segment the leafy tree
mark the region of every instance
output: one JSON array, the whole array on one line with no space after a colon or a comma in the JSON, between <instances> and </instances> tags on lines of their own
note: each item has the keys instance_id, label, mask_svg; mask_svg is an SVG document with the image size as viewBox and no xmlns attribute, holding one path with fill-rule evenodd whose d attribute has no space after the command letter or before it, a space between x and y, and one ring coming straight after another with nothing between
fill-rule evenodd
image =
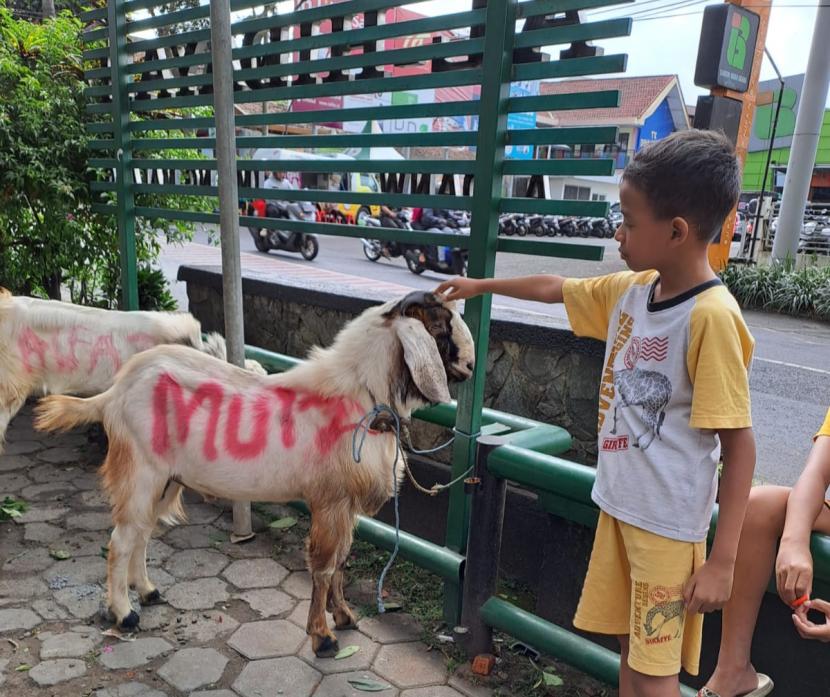
<instances>
[{"instance_id":1,"label":"leafy tree","mask_svg":"<svg viewBox=\"0 0 830 697\"><path fill-rule=\"evenodd\" d=\"M112 306L118 296L119 282L118 238L113 217L93 213L89 181L94 176L87 168L88 158L101 155L89 149L89 138L84 128L84 88L80 22L67 12L40 24L15 19L0 0L0 135L0 284L17 293L59 298L62 288L68 288L74 302ZM191 228L187 224L139 218L135 229L138 263L147 267L157 259L162 239L173 242L188 238ZM211 210L216 200L208 197L178 197L155 195L140 196L136 205L195 210ZM165 155L192 159L200 156L196 151L165 151ZM156 137L179 135L174 130L153 132ZM142 157L161 155L141 153Z\"/></svg>"}]
</instances>

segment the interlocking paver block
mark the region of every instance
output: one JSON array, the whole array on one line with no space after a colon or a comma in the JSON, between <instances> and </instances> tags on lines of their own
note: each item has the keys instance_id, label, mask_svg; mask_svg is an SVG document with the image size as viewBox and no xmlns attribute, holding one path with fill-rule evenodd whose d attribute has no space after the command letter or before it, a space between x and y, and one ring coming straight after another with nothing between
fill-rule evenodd
<instances>
[{"instance_id":1,"label":"interlocking paver block","mask_svg":"<svg viewBox=\"0 0 830 697\"><path fill-rule=\"evenodd\" d=\"M382 684L390 685L387 689L373 693L383 697L397 697L399 690L384 679L374 673L366 671L357 671L325 676L313 697L365 697L368 693L358 689L349 684L348 679L360 679L373 681Z\"/></svg>"},{"instance_id":2,"label":"interlocking paver block","mask_svg":"<svg viewBox=\"0 0 830 697\"><path fill-rule=\"evenodd\" d=\"M295 625L285 620L274 620L248 623L241 625L228 641L228 645L250 660L264 658L286 656L296 653L300 648L306 637L305 633Z\"/></svg>"},{"instance_id":3,"label":"interlocking paver block","mask_svg":"<svg viewBox=\"0 0 830 697\"><path fill-rule=\"evenodd\" d=\"M226 556L210 549L194 549L180 552L165 562L165 569L178 578L187 579L216 576L231 562Z\"/></svg>"},{"instance_id":4,"label":"interlocking paver block","mask_svg":"<svg viewBox=\"0 0 830 697\"><path fill-rule=\"evenodd\" d=\"M401 695L401 697L464 697L464 695L456 690L448 686L433 686L431 687L420 688L405 690Z\"/></svg>"},{"instance_id":5,"label":"interlocking paver block","mask_svg":"<svg viewBox=\"0 0 830 697\"><path fill-rule=\"evenodd\" d=\"M302 629L305 630L307 624L310 605L310 600L303 600L298 603L294 610L290 613L286 619L297 625ZM332 615L327 612L326 615L326 620L329 626L333 626L334 622Z\"/></svg>"},{"instance_id":6,"label":"interlocking paver block","mask_svg":"<svg viewBox=\"0 0 830 697\"><path fill-rule=\"evenodd\" d=\"M8 455L24 455L32 453L42 449L43 448L42 444L34 440L20 440L7 444L4 451Z\"/></svg>"},{"instance_id":7,"label":"interlocking paver block","mask_svg":"<svg viewBox=\"0 0 830 697\"><path fill-rule=\"evenodd\" d=\"M180 642L184 642L188 645L193 643L200 644L212 641L219 636L229 634L236 630L239 626L239 622L228 614L218 610L210 610L206 612L198 611L184 613L175 618L171 625L173 627L175 636ZM144 622L142 613L142 627L144 627Z\"/></svg>"},{"instance_id":8,"label":"interlocking paver block","mask_svg":"<svg viewBox=\"0 0 830 697\"><path fill-rule=\"evenodd\" d=\"M48 506L40 504L33 504L24 514L18 517L14 518L14 522L19 525L35 522L42 522L55 521L63 517L70 509L65 506Z\"/></svg>"},{"instance_id":9,"label":"interlocking paver block","mask_svg":"<svg viewBox=\"0 0 830 697\"><path fill-rule=\"evenodd\" d=\"M27 468L31 467L31 460L27 457L20 455L5 454L0 456L0 471L11 471L26 467Z\"/></svg>"},{"instance_id":10,"label":"interlocking paver block","mask_svg":"<svg viewBox=\"0 0 830 697\"><path fill-rule=\"evenodd\" d=\"M63 528L47 523L30 523L25 526L24 539L28 541L45 543L49 543L58 539L64 532Z\"/></svg>"},{"instance_id":11,"label":"interlocking paver block","mask_svg":"<svg viewBox=\"0 0 830 697\"><path fill-rule=\"evenodd\" d=\"M131 642L122 642L112 645L112 651L105 651L109 647L104 647L99 658L100 662L109 669L135 668L143 665L155 657L167 652L174 648L162 638L152 637L150 638L141 638Z\"/></svg>"},{"instance_id":12,"label":"interlocking paver block","mask_svg":"<svg viewBox=\"0 0 830 697\"><path fill-rule=\"evenodd\" d=\"M7 608L5 609L0 609L0 632L18 629L28 630L38 625L42 620L38 615L28 608Z\"/></svg>"},{"instance_id":13,"label":"interlocking paver block","mask_svg":"<svg viewBox=\"0 0 830 697\"><path fill-rule=\"evenodd\" d=\"M0 598L7 600L12 600L30 598L46 593L47 589L44 583L39 579L34 578L28 579L23 583L17 579L6 578L0 581Z\"/></svg>"},{"instance_id":14,"label":"interlocking paver block","mask_svg":"<svg viewBox=\"0 0 830 697\"><path fill-rule=\"evenodd\" d=\"M306 571L302 572L295 572L290 574L281 585L282 590L301 600L306 600L311 598L312 592L312 584L310 574Z\"/></svg>"},{"instance_id":15,"label":"interlocking paver block","mask_svg":"<svg viewBox=\"0 0 830 697\"><path fill-rule=\"evenodd\" d=\"M154 538L150 540L147 549L147 564L150 566L155 566L159 565L171 556L176 550L159 539Z\"/></svg>"},{"instance_id":16,"label":"interlocking paver block","mask_svg":"<svg viewBox=\"0 0 830 697\"><path fill-rule=\"evenodd\" d=\"M9 494L16 493L25 488L29 487L31 483L22 473L16 472L5 474L0 475L0 490L5 494Z\"/></svg>"},{"instance_id":17,"label":"interlocking paver block","mask_svg":"<svg viewBox=\"0 0 830 697\"><path fill-rule=\"evenodd\" d=\"M288 575L288 570L280 564L271 559L246 559L233 562L222 574L238 588L244 589L270 587L279 585Z\"/></svg>"},{"instance_id":18,"label":"interlocking paver block","mask_svg":"<svg viewBox=\"0 0 830 697\"><path fill-rule=\"evenodd\" d=\"M138 682L130 682L108 688L98 690L94 693L94 697L167 697L165 692Z\"/></svg>"},{"instance_id":19,"label":"interlocking paver block","mask_svg":"<svg viewBox=\"0 0 830 697\"><path fill-rule=\"evenodd\" d=\"M231 687L243 697L271 697L281 693L288 697L311 697L322 675L297 657L288 657L255 661L247 664Z\"/></svg>"},{"instance_id":20,"label":"interlocking paver block","mask_svg":"<svg viewBox=\"0 0 830 697\"><path fill-rule=\"evenodd\" d=\"M205 578L194 581L181 582L171 587L165 594L167 601L174 607L185 610L210 609L217 603L226 601L230 598L225 582L217 578Z\"/></svg>"},{"instance_id":21,"label":"interlocking paver block","mask_svg":"<svg viewBox=\"0 0 830 697\"><path fill-rule=\"evenodd\" d=\"M209 525L185 525L175 527L164 536L167 543L172 546L180 549L203 548L208 548L213 546L215 542L219 542L227 539L227 536L215 528Z\"/></svg>"},{"instance_id":22,"label":"interlocking paver block","mask_svg":"<svg viewBox=\"0 0 830 697\"><path fill-rule=\"evenodd\" d=\"M73 481L79 476L81 472L78 468L72 467L60 467L53 464L45 464L28 470L28 476L34 481L40 483L69 482Z\"/></svg>"},{"instance_id":23,"label":"interlocking paver block","mask_svg":"<svg viewBox=\"0 0 830 697\"><path fill-rule=\"evenodd\" d=\"M351 656L337 660L333 658L319 658L314 654L311 644L311 639L307 639L298 655L304 660L324 674L329 674L353 671L367 670L371 667L372 662L381 647L356 630L335 630L341 651L350 646L356 646L360 649Z\"/></svg>"},{"instance_id":24,"label":"interlocking paver block","mask_svg":"<svg viewBox=\"0 0 830 697\"><path fill-rule=\"evenodd\" d=\"M413 641L422 638L423 630L420 624L411 615L404 613L386 613L361 620L359 629L374 640L382 644L389 644Z\"/></svg>"},{"instance_id":25,"label":"interlocking paver block","mask_svg":"<svg viewBox=\"0 0 830 697\"><path fill-rule=\"evenodd\" d=\"M283 592L272 588L264 588L245 591L237 596L248 604L252 610L258 612L262 618L280 616L293 610L297 603L297 600Z\"/></svg>"},{"instance_id":26,"label":"interlocking paver block","mask_svg":"<svg viewBox=\"0 0 830 697\"><path fill-rule=\"evenodd\" d=\"M223 511L214 505L204 503L192 504L189 503L185 505L185 510L188 524L209 524L216 520Z\"/></svg>"},{"instance_id":27,"label":"interlocking paver block","mask_svg":"<svg viewBox=\"0 0 830 697\"><path fill-rule=\"evenodd\" d=\"M56 562L43 574L52 590L57 590L63 587L79 585L105 581L107 573L107 561L99 556L87 556L68 559ZM65 551L58 545L52 545L51 548L57 551Z\"/></svg>"},{"instance_id":28,"label":"interlocking paver block","mask_svg":"<svg viewBox=\"0 0 830 697\"><path fill-rule=\"evenodd\" d=\"M83 584L75 586L64 587L54 592L54 599L74 616L79 619L89 619L98 612L101 606L105 593L103 588L96 584Z\"/></svg>"},{"instance_id":29,"label":"interlocking paver block","mask_svg":"<svg viewBox=\"0 0 830 697\"><path fill-rule=\"evenodd\" d=\"M113 526L111 512L89 512L78 515L68 516L66 520L67 527L89 531L100 531L107 530Z\"/></svg>"},{"instance_id":30,"label":"interlocking paver block","mask_svg":"<svg viewBox=\"0 0 830 697\"><path fill-rule=\"evenodd\" d=\"M66 499L75 493L75 487L68 482L55 482L57 483L35 484L27 487L21 492L21 496L27 501L58 501Z\"/></svg>"},{"instance_id":31,"label":"interlocking paver block","mask_svg":"<svg viewBox=\"0 0 830 697\"><path fill-rule=\"evenodd\" d=\"M189 697L238 697L235 693L229 690L221 689L219 690L209 690L203 691L201 690L190 693Z\"/></svg>"},{"instance_id":32,"label":"interlocking paver block","mask_svg":"<svg viewBox=\"0 0 830 697\"><path fill-rule=\"evenodd\" d=\"M428 652L426 646L419 642L386 645L381 648L373 665L373 670L399 687L403 689L443 684L447 679L447 668L442 654L434 652Z\"/></svg>"},{"instance_id":33,"label":"interlocking paver block","mask_svg":"<svg viewBox=\"0 0 830 697\"><path fill-rule=\"evenodd\" d=\"M82 676L86 673L86 665L84 661L76 658L77 659L60 659L44 661L38 664L31 669L28 674L38 685L45 686L54 685L75 678Z\"/></svg>"},{"instance_id":34,"label":"interlocking paver block","mask_svg":"<svg viewBox=\"0 0 830 697\"><path fill-rule=\"evenodd\" d=\"M35 601L31 604L31 608L41 616L45 620L49 621L70 619L71 615L66 609L59 605L52 599L41 598Z\"/></svg>"},{"instance_id":35,"label":"interlocking paver block","mask_svg":"<svg viewBox=\"0 0 830 697\"><path fill-rule=\"evenodd\" d=\"M60 447L49 448L37 454L37 458L45 462L52 464L71 464L83 459L86 459L84 454L80 452L78 448L74 447L67 447L64 446Z\"/></svg>"},{"instance_id":36,"label":"interlocking paver block","mask_svg":"<svg viewBox=\"0 0 830 697\"><path fill-rule=\"evenodd\" d=\"M102 508L109 506L109 501L107 496L103 491L94 489L92 490L82 491L78 498L84 506L93 508L97 507Z\"/></svg>"},{"instance_id":37,"label":"interlocking paver block","mask_svg":"<svg viewBox=\"0 0 830 697\"><path fill-rule=\"evenodd\" d=\"M3 573L30 573L44 570L54 563L54 559L51 558L47 549L40 547L26 550L22 553L9 557L3 565L2 568Z\"/></svg>"},{"instance_id":38,"label":"interlocking paver block","mask_svg":"<svg viewBox=\"0 0 830 697\"><path fill-rule=\"evenodd\" d=\"M177 652L158 670L158 674L167 682L182 692L188 692L202 686L211 684L220 680L228 662L227 658L214 649L186 648Z\"/></svg>"},{"instance_id":39,"label":"interlocking paver block","mask_svg":"<svg viewBox=\"0 0 830 697\"><path fill-rule=\"evenodd\" d=\"M95 648L97 642L91 633L84 633L72 631L59 634L49 632L42 632L37 636L41 640L40 657L41 661L56 658L68 658L84 656Z\"/></svg>"}]
</instances>

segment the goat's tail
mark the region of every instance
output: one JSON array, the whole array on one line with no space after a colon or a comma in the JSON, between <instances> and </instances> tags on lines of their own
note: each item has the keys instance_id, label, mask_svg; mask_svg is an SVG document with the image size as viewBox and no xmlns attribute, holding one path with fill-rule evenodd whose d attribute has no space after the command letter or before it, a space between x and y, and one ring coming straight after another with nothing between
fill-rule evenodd
<instances>
[{"instance_id":1,"label":"goat's tail","mask_svg":"<svg viewBox=\"0 0 830 697\"><path fill-rule=\"evenodd\" d=\"M34 427L40 431L66 431L76 426L98 422L102 420L104 406L106 402L105 393L91 398L80 398L62 395L48 396L42 399L35 408Z\"/></svg>"},{"instance_id":2,"label":"goat's tail","mask_svg":"<svg viewBox=\"0 0 830 697\"><path fill-rule=\"evenodd\" d=\"M216 332L210 332L202 340L201 350L205 353L213 357L225 361L227 358L227 352L225 339L222 335Z\"/></svg>"}]
</instances>

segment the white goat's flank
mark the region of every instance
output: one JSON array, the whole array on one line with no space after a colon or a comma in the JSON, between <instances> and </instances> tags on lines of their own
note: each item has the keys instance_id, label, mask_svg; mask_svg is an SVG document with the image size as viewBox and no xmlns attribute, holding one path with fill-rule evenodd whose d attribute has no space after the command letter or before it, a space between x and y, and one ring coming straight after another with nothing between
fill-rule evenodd
<instances>
[{"instance_id":1,"label":"white goat's flank","mask_svg":"<svg viewBox=\"0 0 830 697\"><path fill-rule=\"evenodd\" d=\"M327 603L339 628L350 626L355 620L342 595L342 573L357 513L373 515L398 486L391 473L397 445L388 423L376 422L365 440L359 464L352 456L352 432L360 418L381 403L389 406L404 420L425 403L449 398L447 379L466 380L472 373L475 352L470 333L453 306L431 294L415 293L401 301L369 309L342 329L330 348L314 348L307 362L285 373L263 378L181 346L161 346L132 357L109 390L93 398L48 397L39 404L36 425L41 430L58 430L101 419L109 435L110 450L101 471L113 508L114 529L110 545L108 584L109 604L119 623L130 627L139 621L126 596L129 584L135 585L142 599L156 599L159 594L147 576L144 561L147 541L158 519L173 519L179 514L181 485L221 498L266 501L306 500L313 514L308 550L314 590L307 628L317 655L330 655L337 642L324 620Z\"/></svg>"},{"instance_id":2,"label":"white goat's flank","mask_svg":"<svg viewBox=\"0 0 830 697\"><path fill-rule=\"evenodd\" d=\"M197 347L201 346L200 324L187 313L121 312L78 306L67 303L13 296L0 288L0 452L7 425L29 395L41 393L96 394L110 387L117 371L134 353L162 343L186 343Z\"/></svg>"}]
</instances>

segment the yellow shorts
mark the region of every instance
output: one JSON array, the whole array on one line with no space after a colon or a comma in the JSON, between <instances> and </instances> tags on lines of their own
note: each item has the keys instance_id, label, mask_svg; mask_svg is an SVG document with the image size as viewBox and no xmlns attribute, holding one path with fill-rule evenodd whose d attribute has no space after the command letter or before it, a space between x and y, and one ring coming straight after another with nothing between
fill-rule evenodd
<instances>
[{"instance_id":1,"label":"yellow shorts","mask_svg":"<svg viewBox=\"0 0 830 697\"><path fill-rule=\"evenodd\" d=\"M698 673L703 621L703 614L686 615L682 589L688 579L705 561L705 541L694 543L673 540L624 523L601 511L589 566L573 625L588 632L629 636L630 646L628 664L633 670L647 675L664 676L679 674L681 666L693 676Z\"/></svg>"}]
</instances>

